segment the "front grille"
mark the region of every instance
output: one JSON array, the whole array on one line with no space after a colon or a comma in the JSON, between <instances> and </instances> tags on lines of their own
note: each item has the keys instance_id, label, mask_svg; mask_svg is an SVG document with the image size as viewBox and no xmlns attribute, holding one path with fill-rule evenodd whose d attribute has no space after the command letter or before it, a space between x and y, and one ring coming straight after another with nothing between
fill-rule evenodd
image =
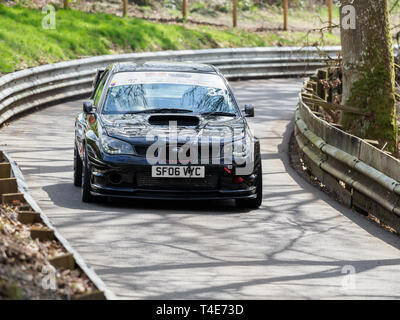
<instances>
[{"instance_id":1,"label":"front grille","mask_svg":"<svg viewBox=\"0 0 400 320\"><path fill-rule=\"evenodd\" d=\"M208 175L204 178L152 178L150 172L145 172L143 173L136 173L136 179L137 187L142 188L149 188L166 189L197 190L201 190L214 189L217 187L218 179L218 175Z\"/></svg>"}]
</instances>

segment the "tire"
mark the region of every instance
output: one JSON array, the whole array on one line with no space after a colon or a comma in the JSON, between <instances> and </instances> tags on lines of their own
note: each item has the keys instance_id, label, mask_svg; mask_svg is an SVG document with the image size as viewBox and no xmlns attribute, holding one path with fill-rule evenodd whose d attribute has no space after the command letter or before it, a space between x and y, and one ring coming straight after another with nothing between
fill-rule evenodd
<instances>
[{"instance_id":1,"label":"tire","mask_svg":"<svg viewBox=\"0 0 400 320\"><path fill-rule=\"evenodd\" d=\"M77 187L81 187L82 183L82 173L83 165L82 160L79 155L78 150L76 145L75 144L74 153L74 174L73 172L74 185Z\"/></svg>"},{"instance_id":2,"label":"tire","mask_svg":"<svg viewBox=\"0 0 400 320\"><path fill-rule=\"evenodd\" d=\"M257 209L261 206L262 202L263 192L263 187L262 170L261 161L258 169L257 172L257 187L256 191L257 197L253 199L236 199L235 202L237 207L247 209Z\"/></svg>"},{"instance_id":3,"label":"tire","mask_svg":"<svg viewBox=\"0 0 400 320\"><path fill-rule=\"evenodd\" d=\"M82 201L85 202L92 202L96 199L92 196L90 192L91 190L91 185L90 181L91 175L91 171L89 167L88 162L86 148L84 150L83 169L82 168L81 184L82 188L81 189Z\"/></svg>"}]
</instances>

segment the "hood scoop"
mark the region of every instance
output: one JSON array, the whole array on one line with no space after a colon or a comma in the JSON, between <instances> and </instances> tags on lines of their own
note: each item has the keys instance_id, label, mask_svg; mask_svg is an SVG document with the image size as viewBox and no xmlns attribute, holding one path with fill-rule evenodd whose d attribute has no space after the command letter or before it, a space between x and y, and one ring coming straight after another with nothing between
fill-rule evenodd
<instances>
[{"instance_id":1,"label":"hood scoop","mask_svg":"<svg viewBox=\"0 0 400 320\"><path fill-rule=\"evenodd\" d=\"M149 116L148 121L150 125L161 126L165 126L174 125L170 122L174 122L179 126L196 126L198 125L200 120L197 116L179 115L155 115L150 117Z\"/></svg>"}]
</instances>

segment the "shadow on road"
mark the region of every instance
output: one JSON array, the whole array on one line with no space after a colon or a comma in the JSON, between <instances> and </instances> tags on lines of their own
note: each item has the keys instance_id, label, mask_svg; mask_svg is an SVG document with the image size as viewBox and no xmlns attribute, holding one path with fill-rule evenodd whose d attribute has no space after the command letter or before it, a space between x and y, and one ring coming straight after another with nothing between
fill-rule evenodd
<instances>
[{"instance_id":1,"label":"shadow on road","mask_svg":"<svg viewBox=\"0 0 400 320\"><path fill-rule=\"evenodd\" d=\"M56 206L71 209L84 209L94 208L98 209L103 208L103 210L123 208L126 209L147 209L153 212L158 211L173 210L173 213L178 213L182 211L186 213L189 210L201 213L203 212L207 214L214 212L221 214L243 213L250 211L236 207L233 200L220 200L204 201L196 200L192 201L170 200L129 199L119 198L99 199L98 203L83 203L81 200L81 193L80 189L74 186L73 186L72 182L51 185L43 187L43 190L48 194L49 198ZM64 196L68 193L68 197Z\"/></svg>"},{"instance_id":2,"label":"shadow on road","mask_svg":"<svg viewBox=\"0 0 400 320\"><path fill-rule=\"evenodd\" d=\"M324 201L340 212L346 217L363 229L372 235L400 250L400 237L382 228L358 213L346 207L332 198L330 196L306 181L291 167L289 160L289 141L294 132L294 119L287 125L282 142L278 147L280 157L285 166L287 172L299 185L304 190L308 190L314 194L318 198Z\"/></svg>"},{"instance_id":3,"label":"shadow on road","mask_svg":"<svg viewBox=\"0 0 400 320\"><path fill-rule=\"evenodd\" d=\"M233 84L241 104L255 102L256 117L250 121L262 143L262 157L264 165L264 201L260 210L244 211L236 208L233 201L181 201L117 200L96 204L81 203L80 189L73 186L72 179L73 139L73 117L81 108L79 102L60 105L18 120L10 128L1 129L7 131L7 143L14 148L12 154L20 163L35 198L57 227L119 297L158 299L197 299L320 298L351 297L374 298L400 298L400 279L396 276L400 266L400 255L393 247L400 249L400 239L344 207L302 179L290 166L287 152L290 135L293 131L294 108L302 80L280 79L281 80L237 82ZM344 266L353 266L357 273L358 289L353 292L344 292L341 284Z\"/></svg>"}]
</instances>

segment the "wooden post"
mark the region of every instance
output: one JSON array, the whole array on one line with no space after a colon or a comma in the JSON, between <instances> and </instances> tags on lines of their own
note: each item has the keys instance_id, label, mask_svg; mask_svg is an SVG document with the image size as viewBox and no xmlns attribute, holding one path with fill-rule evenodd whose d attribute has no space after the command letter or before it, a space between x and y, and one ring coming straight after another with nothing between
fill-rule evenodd
<instances>
[{"instance_id":1,"label":"wooden post","mask_svg":"<svg viewBox=\"0 0 400 320\"><path fill-rule=\"evenodd\" d=\"M17 220L23 224L31 224L38 223L42 222L42 220L39 213L30 211L22 211L18 213Z\"/></svg>"},{"instance_id":2,"label":"wooden post","mask_svg":"<svg viewBox=\"0 0 400 320\"><path fill-rule=\"evenodd\" d=\"M126 17L127 15L128 0L122 0L123 6L123 17Z\"/></svg>"},{"instance_id":3,"label":"wooden post","mask_svg":"<svg viewBox=\"0 0 400 320\"><path fill-rule=\"evenodd\" d=\"M17 183L16 178L2 178L4 179L0 179L0 192L1 196L3 194L16 193L18 192L18 187Z\"/></svg>"},{"instance_id":4,"label":"wooden post","mask_svg":"<svg viewBox=\"0 0 400 320\"><path fill-rule=\"evenodd\" d=\"M182 19L184 23L187 19L187 0L182 0Z\"/></svg>"},{"instance_id":5,"label":"wooden post","mask_svg":"<svg viewBox=\"0 0 400 320\"><path fill-rule=\"evenodd\" d=\"M4 205L19 205L23 203L25 203L24 195L21 193L9 193L7 194L2 194L1 199L2 199L1 203Z\"/></svg>"},{"instance_id":6,"label":"wooden post","mask_svg":"<svg viewBox=\"0 0 400 320\"><path fill-rule=\"evenodd\" d=\"M7 163L0 163L0 178L10 178L11 176L11 167L10 163L9 163L5 162Z\"/></svg>"},{"instance_id":7,"label":"wooden post","mask_svg":"<svg viewBox=\"0 0 400 320\"><path fill-rule=\"evenodd\" d=\"M39 241L50 241L55 240L54 230L50 229L46 227L35 227L30 229L30 235L32 239L39 239Z\"/></svg>"},{"instance_id":8,"label":"wooden post","mask_svg":"<svg viewBox=\"0 0 400 320\"><path fill-rule=\"evenodd\" d=\"M69 269L71 270L75 269L76 265L75 260L72 254L71 253L67 253L62 255L54 257L55 258L50 258L49 261L56 269L61 270L65 270Z\"/></svg>"},{"instance_id":9,"label":"wooden post","mask_svg":"<svg viewBox=\"0 0 400 320\"><path fill-rule=\"evenodd\" d=\"M237 27L237 12L238 0L233 0L233 26L234 28Z\"/></svg>"},{"instance_id":10,"label":"wooden post","mask_svg":"<svg viewBox=\"0 0 400 320\"><path fill-rule=\"evenodd\" d=\"M68 9L69 7L69 0L63 0L63 7L64 9Z\"/></svg>"},{"instance_id":11,"label":"wooden post","mask_svg":"<svg viewBox=\"0 0 400 320\"><path fill-rule=\"evenodd\" d=\"M284 24L283 28L286 32L288 29L288 0L283 0L283 9L284 21L283 25Z\"/></svg>"},{"instance_id":12,"label":"wooden post","mask_svg":"<svg viewBox=\"0 0 400 320\"><path fill-rule=\"evenodd\" d=\"M332 23L333 25L332 18L332 0L327 0L328 2L328 11L329 19L328 17L329 21L329 32L332 33Z\"/></svg>"}]
</instances>

